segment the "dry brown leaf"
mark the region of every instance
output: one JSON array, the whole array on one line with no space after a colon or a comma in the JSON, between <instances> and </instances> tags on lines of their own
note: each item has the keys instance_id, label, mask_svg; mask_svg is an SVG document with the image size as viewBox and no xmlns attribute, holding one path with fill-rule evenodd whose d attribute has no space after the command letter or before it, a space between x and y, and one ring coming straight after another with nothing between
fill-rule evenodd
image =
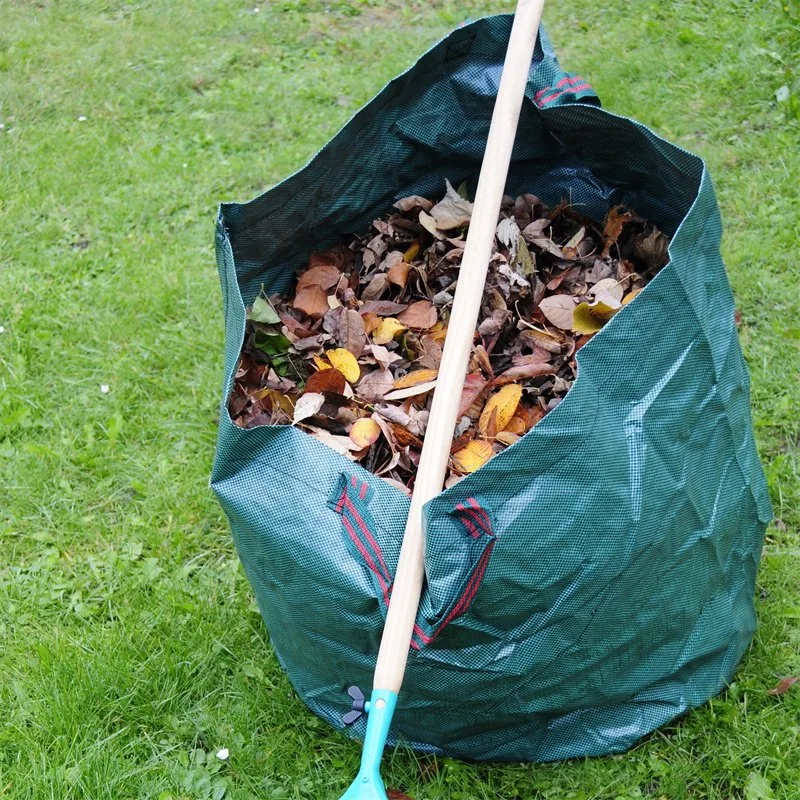
<instances>
[{"instance_id":1,"label":"dry brown leaf","mask_svg":"<svg viewBox=\"0 0 800 800\"><path fill-rule=\"evenodd\" d=\"M334 368L339 370L344 376L347 381L352 384L357 382L360 376L360 367L354 355L348 350L344 348L338 348L325 352L328 358Z\"/></svg>"},{"instance_id":2,"label":"dry brown leaf","mask_svg":"<svg viewBox=\"0 0 800 800\"><path fill-rule=\"evenodd\" d=\"M461 396L458 413L458 417L460 418L466 415L472 406L478 399L489 383L478 373L473 373L466 376Z\"/></svg>"},{"instance_id":3,"label":"dry brown leaf","mask_svg":"<svg viewBox=\"0 0 800 800\"><path fill-rule=\"evenodd\" d=\"M368 302L379 299L389 288L388 278L385 273L377 273L372 277L370 281L361 293L361 299Z\"/></svg>"},{"instance_id":4,"label":"dry brown leaf","mask_svg":"<svg viewBox=\"0 0 800 800\"><path fill-rule=\"evenodd\" d=\"M533 362L511 367L496 377L491 383L495 386L502 386L514 382L556 373L556 368L551 362Z\"/></svg>"},{"instance_id":5,"label":"dry brown leaf","mask_svg":"<svg viewBox=\"0 0 800 800\"><path fill-rule=\"evenodd\" d=\"M365 314L370 313L374 313L380 316L391 316L403 311L408 307L407 304L394 302L389 300L375 300L364 303L360 309L360 313Z\"/></svg>"},{"instance_id":6,"label":"dry brown leaf","mask_svg":"<svg viewBox=\"0 0 800 800\"><path fill-rule=\"evenodd\" d=\"M452 455L452 461L455 469L462 473L471 473L475 471L489 460L493 454L493 450L491 445L488 441L484 440L475 439Z\"/></svg>"},{"instance_id":7,"label":"dry brown leaf","mask_svg":"<svg viewBox=\"0 0 800 800\"><path fill-rule=\"evenodd\" d=\"M389 282L400 287L401 289L405 289L408 279L409 273L411 268L410 264L404 261L401 255L401 260L395 263L388 269L387 276Z\"/></svg>"},{"instance_id":8,"label":"dry brown leaf","mask_svg":"<svg viewBox=\"0 0 800 800\"><path fill-rule=\"evenodd\" d=\"M433 204L430 200L418 195L410 195L396 201L393 206L402 212L407 212L412 210L415 208L421 208L428 211L432 208Z\"/></svg>"},{"instance_id":9,"label":"dry brown leaf","mask_svg":"<svg viewBox=\"0 0 800 800\"><path fill-rule=\"evenodd\" d=\"M318 393L327 392L343 393L345 388L346 380L344 375L337 369L329 367L312 374L306 382L304 392Z\"/></svg>"},{"instance_id":10,"label":"dry brown leaf","mask_svg":"<svg viewBox=\"0 0 800 800\"><path fill-rule=\"evenodd\" d=\"M539 309L546 318L555 326L563 330L570 330L572 326L573 314L576 304L573 298L569 295L557 294L544 298L539 305Z\"/></svg>"},{"instance_id":11,"label":"dry brown leaf","mask_svg":"<svg viewBox=\"0 0 800 800\"><path fill-rule=\"evenodd\" d=\"M485 436L490 427L490 423L494 422L497 430L503 430L514 415L522 395L522 387L516 384L510 384L502 388L489 398L479 419L478 424L479 433Z\"/></svg>"},{"instance_id":12,"label":"dry brown leaf","mask_svg":"<svg viewBox=\"0 0 800 800\"><path fill-rule=\"evenodd\" d=\"M357 311L350 309L346 309L342 314L340 321L339 334L336 338L341 346L349 351L357 358L362 355L366 342L365 324L361 315Z\"/></svg>"},{"instance_id":13,"label":"dry brown leaf","mask_svg":"<svg viewBox=\"0 0 800 800\"><path fill-rule=\"evenodd\" d=\"M300 274L298 278L296 290L298 292L310 286L317 286L323 290L328 290L337 284L342 274L340 270L333 264L325 263L311 268Z\"/></svg>"},{"instance_id":14,"label":"dry brown leaf","mask_svg":"<svg viewBox=\"0 0 800 800\"><path fill-rule=\"evenodd\" d=\"M350 430L349 435L351 439L358 447L363 448L369 447L379 438L381 431L380 427L373 418L360 418L355 422Z\"/></svg>"},{"instance_id":15,"label":"dry brown leaf","mask_svg":"<svg viewBox=\"0 0 800 800\"><path fill-rule=\"evenodd\" d=\"M330 309L327 300L327 294L316 284L312 284L298 290L292 303L293 307L300 311L304 314L315 319L323 317Z\"/></svg>"},{"instance_id":16,"label":"dry brown leaf","mask_svg":"<svg viewBox=\"0 0 800 800\"><path fill-rule=\"evenodd\" d=\"M781 679L777 685L771 689L767 691L767 694L771 696L780 696L784 694L800 681L800 676L792 676Z\"/></svg>"},{"instance_id":17,"label":"dry brown leaf","mask_svg":"<svg viewBox=\"0 0 800 800\"><path fill-rule=\"evenodd\" d=\"M634 216L632 212L624 210L624 207L620 205L613 208L609 211L605 221L603 232L604 246L602 257L604 258L609 255L611 249L616 243L624 227Z\"/></svg>"},{"instance_id":18,"label":"dry brown leaf","mask_svg":"<svg viewBox=\"0 0 800 800\"><path fill-rule=\"evenodd\" d=\"M439 230L451 230L469 222L472 214L473 204L461 197L448 181L446 181L446 193L444 198L430 209L430 214Z\"/></svg>"},{"instance_id":19,"label":"dry brown leaf","mask_svg":"<svg viewBox=\"0 0 800 800\"><path fill-rule=\"evenodd\" d=\"M378 369L364 375L355 387L355 392L358 397L367 402L374 402L382 399L392 388L394 380L389 370Z\"/></svg>"},{"instance_id":20,"label":"dry brown leaf","mask_svg":"<svg viewBox=\"0 0 800 800\"><path fill-rule=\"evenodd\" d=\"M402 447L414 447L421 449L423 444L421 439L414 434L405 427L396 423L390 423L394 435L398 445Z\"/></svg>"},{"instance_id":21,"label":"dry brown leaf","mask_svg":"<svg viewBox=\"0 0 800 800\"><path fill-rule=\"evenodd\" d=\"M409 328L417 330L426 330L432 328L437 322L437 310L429 300L421 300L411 304L396 317L398 321Z\"/></svg>"}]
</instances>

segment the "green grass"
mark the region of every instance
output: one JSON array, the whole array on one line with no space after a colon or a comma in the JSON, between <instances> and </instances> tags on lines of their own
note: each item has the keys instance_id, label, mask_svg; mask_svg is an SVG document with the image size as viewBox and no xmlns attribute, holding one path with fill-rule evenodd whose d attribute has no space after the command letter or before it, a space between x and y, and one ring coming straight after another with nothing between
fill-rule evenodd
<instances>
[{"instance_id":1,"label":"green grass","mask_svg":"<svg viewBox=\"0 0 800 800\"><path fill-rule=\"evenodd\" d=\"M222 363L221 305L212 249L214 209L219 200L247 199L299 167L384 83L463 18L502 9L500 3L277 2L189 2L0 1L0 382L0 798L332 798L355 773L359 749L306 712L280 671L235 555L224 519L208 488ZM752 372L754 422L778 521L769 531L757 591L761 627L730 691L621 756L547 765L473 765L397 752L387 757L386 782L419 798L758 799L800 798L800 685L780 699L765 695L781 675L800 674L800 273L797 250L800 239L800 11L797 0L663 3L579 0L550 4L545 15L564 66L590 79L610 110L633 116L709 160L726 226L724 251L742 320L742 340ZM232 754L224 765L212 755L223 746Z\"/></svg>"}]
</instances>

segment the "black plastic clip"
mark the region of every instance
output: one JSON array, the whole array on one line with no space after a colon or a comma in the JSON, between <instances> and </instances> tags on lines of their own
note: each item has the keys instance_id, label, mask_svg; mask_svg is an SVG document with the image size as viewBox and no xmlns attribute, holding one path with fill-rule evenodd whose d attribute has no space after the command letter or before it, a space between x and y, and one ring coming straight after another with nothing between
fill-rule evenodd
<instances>
[{"instance_id":1,"label":"black plastic clip","mask_svg":"<svg viewBox=\"0 0 800 800\"><path fill-rule=\"evenodd\" d=\"M366 712L366 706L365 697L362 691L356 686L352 686L347 689L348 694L352 699L352 705L351 710L347 712L342 716L342 720L345 725L350 725L360 718Z\"/></svg>"}]
</instances>

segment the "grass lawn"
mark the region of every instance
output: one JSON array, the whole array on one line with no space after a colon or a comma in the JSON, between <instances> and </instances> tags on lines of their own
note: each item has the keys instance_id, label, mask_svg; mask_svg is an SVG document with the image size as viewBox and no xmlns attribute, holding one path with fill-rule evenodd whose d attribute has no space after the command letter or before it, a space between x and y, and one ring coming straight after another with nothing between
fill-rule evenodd
<instances>
[{"instance_id":1,"label":"grass lawn","mask_svg":"<svg viewBox=\"0 0 800 800\"><path fill-rule=\"evenodd\" d=\"M0 1L0 564L0 798L159 798L335 798L355 774L360 749L307 713L280 671L233 548L225 519L208 488L222 369L221 305L212 244L215 207L220 200L246 200L301 166L381 86L465 17L507 9L500 3L263 0L123 2L91 0ZM800 6L796 0L657 2L550 2L545 18L564 66L589 78L609 109L638 119L709 161L726 223L724 251L742 320L741 335L752 373L754 423L778 520L769 530L758 585L759 632L729 691L621 756L547 765L474 765L398 752L386 756L386 783L419 798L561 798L617 800L772 800L800 798L800 684L780 698L765 694L782 676L800 674L800 126ZM222 746L231 751L225 764L213 755Z\"/></svg>"}]
</instances>

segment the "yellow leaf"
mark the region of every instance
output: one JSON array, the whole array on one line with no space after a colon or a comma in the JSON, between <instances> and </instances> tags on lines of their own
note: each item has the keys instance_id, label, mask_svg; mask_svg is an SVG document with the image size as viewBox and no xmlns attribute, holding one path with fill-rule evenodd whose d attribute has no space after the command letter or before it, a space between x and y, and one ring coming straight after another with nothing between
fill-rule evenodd
<instances>
[{"instance_id":1,"label":"yellow leaf","mask_svg":"<svg viewBox=\"0 0 800 800\"><path fill-rule=\"evenodd\" d=\"M492 446L487 440L473 440L463 448L455 453L452 457L454 465L459 472L466 473L474 472L491 458L493 454Z\"/></svg>"},{"instance_id":2,"label":"yellow leaf","mask_svg":"<svg viewBox=\"0 0 800 800\"><path fill-rule=\"evenodd\" d=\"M323 370L331 368L330 364L325 361L323 357L315 355L312 358L318 370Z\"/></svg>"},{"instance_id":3,"label":"yellow leaf","mask_svg":"<svg viewBox=\"0 0 800 800\"><path fill-rule=\"evenodd\" d=\"M591 334L599 331L608 320L615 315L621 306L617 302L616 306L611 304L614 300L609 297L609 302L598 300L591 304L585 302L578 304L573 313L572 330L582 334Z\"/></svg>"},{"instance_id":4,"label":"yellow leaf","mask_svg":"<svg viewBox=\"0 0 800 800\"><path fill-rule=\"evenodd\" d=\"M344 375L346 380L351 384L357 382L360 376L360 368L356 359L350 351L344 348L338 348L326 352L327 356L334 368L338 369Z\"/></svg>"},{"instance_id":5,"label":"yellow leaf","mask_svg":"<svg viewBox=\"0 0 800 800\"><path fill-rule=\"evenodd\" d=\"M415 371L410 372L401 378L395 381L393 388L398 389L408 388L433 380L437 377L438 371L434 369L420 369Z\"/></svg>"},{"instance_id":6,"label":"yellow leaf","mask_svg":"<svg viewBox=\"0 0 800 800\"><path fill-rule=\"evenodd\" d=\"M387 344L392 341L395 337L407 328L395 318L391 317L385 317L375 329L372 334L373 342L380 345Z\"/></svg>"},{"instance_id":7,"label":"yellow leaf","mask_svg":"<svg viewBox=\"0 0 800 800\"><path fill-rule=\"evenodd\" d=\"M447 330L447 326L443 322L439 321L432 327L428 333L429 336L441 346L445 341Z\"/></svg>"},{"instance_id":8,"label":"yellow leaf","mask_svg":"<svg viewBox=\"0 0 800 800\"><path fill-rule=\"evenodd\" d=\"M604 326L604 321L592 315L588 303L583 302L576 307L573 313L572 330L582 334L591 334L600 330Z\"/></svg>"},{"instance_id":9,"label":"yellow leaf","mask_svg":"<svg viewBox=\"0 0 800 800\"><path fill-rule=\"evenodd\" d=\"M627 295L623 298L622 303L623 306L627 304L633 300L643 289L639 288L633 290Z\"/></svg>"},{"instance_id":10,"label":"yellow leaf","mask_svg":"<svg viewBox=\"0 0 800 800\"><path fill-rule=\"evenodd\" d=\"M495 427L497 431L504 429L514 415L522 395L522 387L516 384L508 384L490 397L479 418L478 427L481 435L486 435L493 415L495 416Z\"/></svg>"},{"instance_id":11,"label":"yellow leaf","mask_svg":"<svg viewBox=\"0 0 800 800\"><path fill-rule=\"evenodd\" d=\"M421 245L419 240L415 240L409 248L404 252L403 257L404 262L408 263L414 260L419 254L421 250Z\"/></svg>"},{"instance_id":12,"label":"yellow leaf","mask_svg":"<svg viewBox=\"0 0 800 800\"><path fill-rule=\"evenodd\" d=\"M368 447L374 443L380 435L381 431L380 427L372 418L361 418L354 423L349 433L350 439L360 448Z\"/></svg>"},{"instance_id":13,"label":"yellow leaf","mask_svg":"<svg viewBox=\"0 0 800 800\"><path fill-rule=\"evenodd\" d=\"M496 440L508 446L512 445L522 437L518 434L505 430L497 433Z\"/></svg>"}]
</instances>

